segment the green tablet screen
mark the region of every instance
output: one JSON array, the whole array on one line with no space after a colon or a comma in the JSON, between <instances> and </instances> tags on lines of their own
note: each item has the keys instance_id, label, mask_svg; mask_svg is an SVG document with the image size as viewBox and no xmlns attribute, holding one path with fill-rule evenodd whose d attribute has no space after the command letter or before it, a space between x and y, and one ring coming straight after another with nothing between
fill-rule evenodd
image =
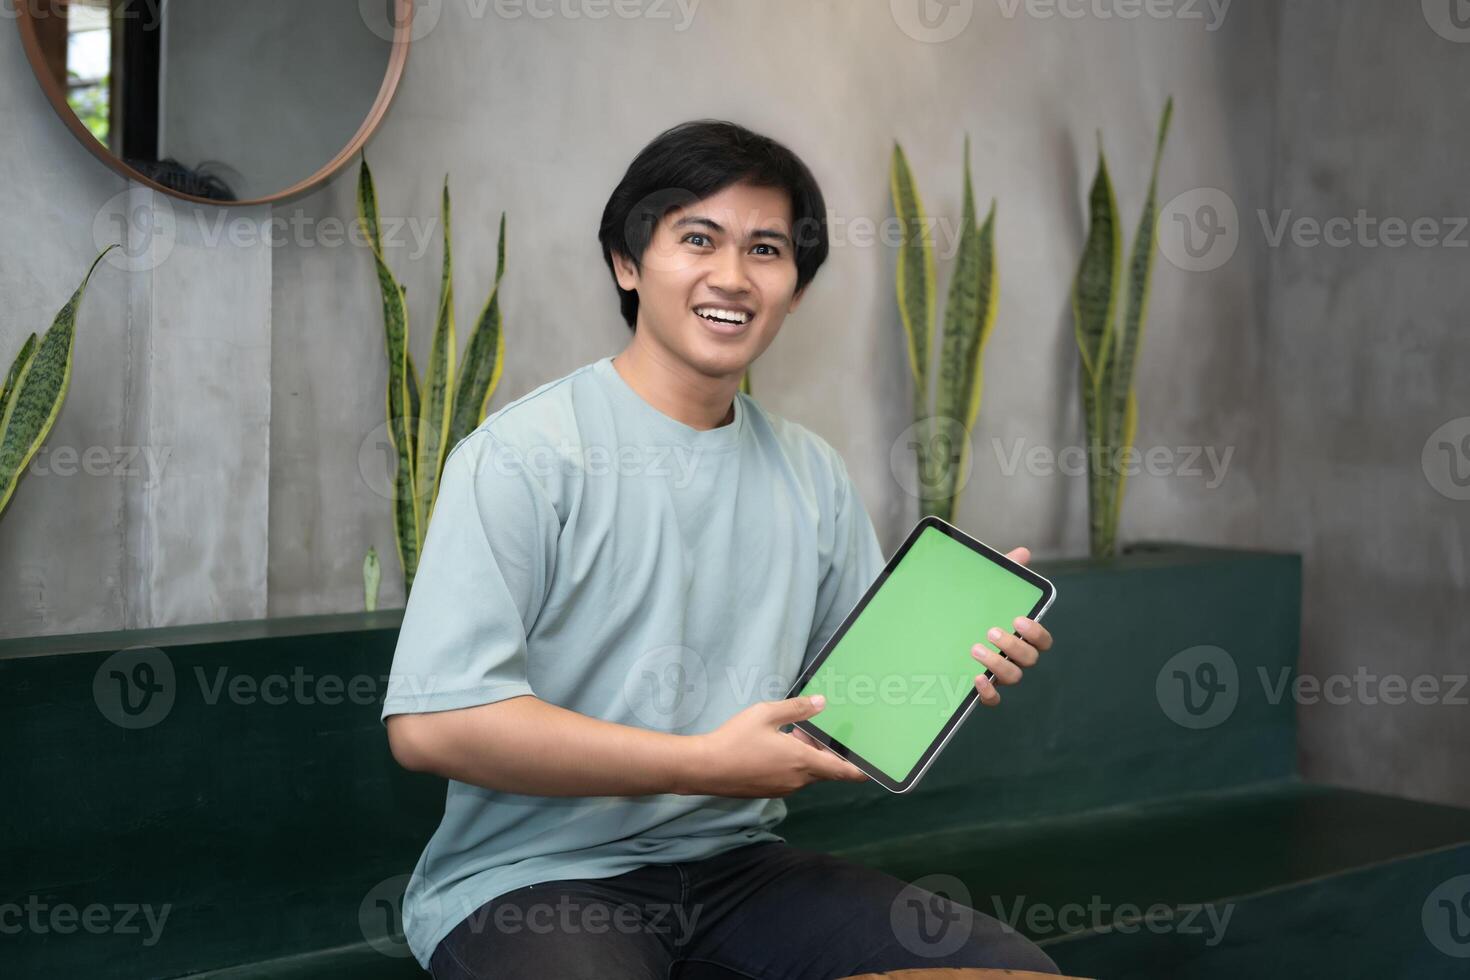
<instances>
[{"instance_id":1,"label":"green tablet screen","mask_svg":"<svg viewBox=\"0 0 1470 980\"><path fill-rule=\"evenodd\" d=\"M974 678L986 668L969 653L976 642L997 649L985 636L994 625L1012 632L1014 617L1033 615L1044 590L931 525L923 529L885 579L881 577L859 612L798 694L824 694L827 706L809 721L899 783L905 780L974 688Z\"/></svg>"}]
</instances>

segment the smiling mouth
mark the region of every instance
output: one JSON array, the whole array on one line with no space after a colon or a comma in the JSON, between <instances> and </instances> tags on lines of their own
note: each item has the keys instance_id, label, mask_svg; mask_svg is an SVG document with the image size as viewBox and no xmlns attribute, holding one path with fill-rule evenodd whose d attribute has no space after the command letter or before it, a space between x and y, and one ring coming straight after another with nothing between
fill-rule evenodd
<instances>
[{"instance_id":1,"label":"smiling mouth","mask_svg":"<svg viewBox=\"0 0 1470 980\"><path fill-rule=\"evenodd\" d=\"M746 310L712 305L704 305L694 308L693 312L698 316L714 325L728 329L744 326L753 320L753 314Z\"/></svg>"}]
</instances>

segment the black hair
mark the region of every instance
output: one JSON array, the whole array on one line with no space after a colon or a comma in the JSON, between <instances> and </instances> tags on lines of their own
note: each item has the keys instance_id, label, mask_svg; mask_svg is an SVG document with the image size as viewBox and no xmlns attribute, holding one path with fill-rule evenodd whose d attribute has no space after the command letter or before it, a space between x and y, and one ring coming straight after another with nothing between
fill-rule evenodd
<instances>
[{"instance_id":1,"label":"black hair","mask_svg":"<svg viewBox=\"0 0 1470 980\"><path fill-rule=\"evenodd\" d=\"M791 200L793 245L797 270L797 292L811 282L829 254L829 243L825 200L809 168L786 146L732 122L704 118L683 123L661 133L638 154L607 202L598 231L603 253L619 294L622 315L630 329L635 329L639 302L636 290L625 290L617 285L613 254L622 254L639 267L657 224L671 210L708 197L740 182L786 190Z\"/></svg>"}]
</instances>

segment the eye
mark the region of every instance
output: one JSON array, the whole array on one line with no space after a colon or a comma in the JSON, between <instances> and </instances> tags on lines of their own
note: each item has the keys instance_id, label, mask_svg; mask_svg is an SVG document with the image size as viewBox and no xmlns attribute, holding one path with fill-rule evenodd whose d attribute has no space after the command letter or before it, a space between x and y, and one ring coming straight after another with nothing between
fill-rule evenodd
<instances>
[{"instance_id":1,"label":"eye","mask_svg":"<svg viewBox=\"0 0 1470 980\"><path fill-rule=\"evenodd\" d=\"M706 244L710 243L708 236L698 233L690 233L684 237L683 241L697 246L701 243L692 241L694 239L700 239Z\"/></svg>"},{"instance_id":2,"label":"eye","mask_svg":"<svg viewBox=\"0 0 1470 980\"><path fill-rule=\"evenodd\" d=\"M778 256L781 254L779 249L773 245L765 243L755 245L754 248L759 249L763 248L770 250L764 254L774 256Z\"/></svg>"}]
</instances>

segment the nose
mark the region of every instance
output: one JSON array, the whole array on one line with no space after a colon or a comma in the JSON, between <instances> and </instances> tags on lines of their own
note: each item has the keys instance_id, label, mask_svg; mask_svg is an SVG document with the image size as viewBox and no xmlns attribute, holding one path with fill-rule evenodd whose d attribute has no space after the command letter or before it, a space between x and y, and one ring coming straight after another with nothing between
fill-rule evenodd
<instances>
[{"instance_id":1,"label":"nose","mask_svg":"<svg viewBox=\"0 0 1470 980\"><path fill-rule=\"evenodd\" d=\"M749 279L745 270L744 257L739 247L727 246L716 251L706 282L713 288L725 293L734 294L742 294L748 292L750 287Z\"/></svg>"}]
</instances>

